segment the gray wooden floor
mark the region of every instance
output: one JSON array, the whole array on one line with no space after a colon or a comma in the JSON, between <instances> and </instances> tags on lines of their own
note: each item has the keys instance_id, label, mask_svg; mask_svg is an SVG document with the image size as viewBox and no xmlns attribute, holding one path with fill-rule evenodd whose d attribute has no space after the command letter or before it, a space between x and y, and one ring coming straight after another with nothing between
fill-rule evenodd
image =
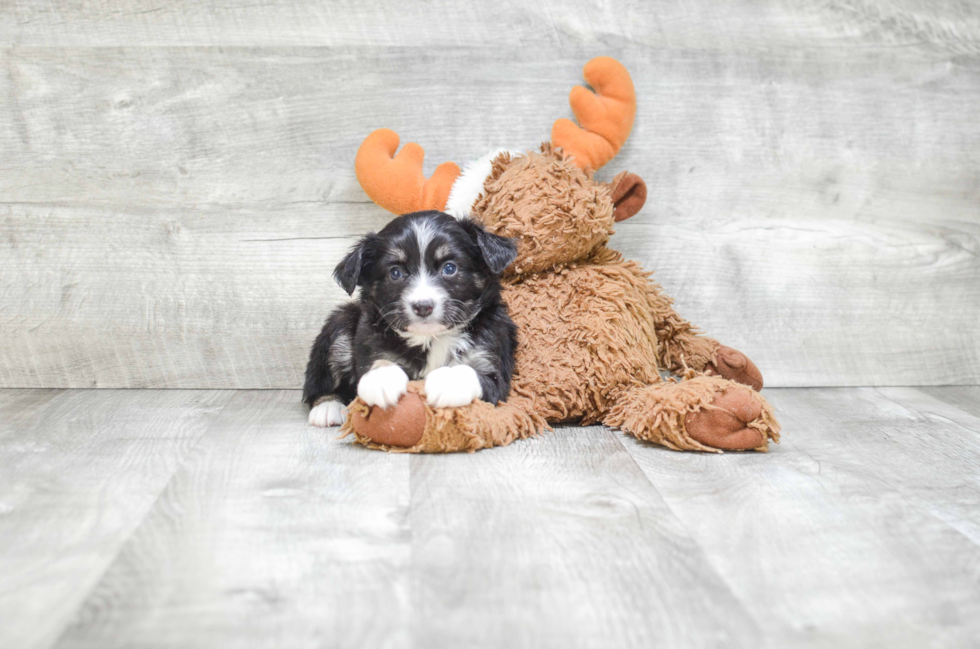
<instances>
[{"instance_id":1,"label":"gray wooden floor","mask_svg":"<svg viewBox=\"0 0 980 649\"><path fill-rule=\"evenodd\" d=\"M788 433L772 453L714 456L668 452L601 427L563 429L535 440L472 455L406 456L367 451L307 425L296 391L4 390L0 399L0 647L344 647L817 646L966 647L980 639L980 387L819 389L768 390Z\"/></svg>"}]
</instances>

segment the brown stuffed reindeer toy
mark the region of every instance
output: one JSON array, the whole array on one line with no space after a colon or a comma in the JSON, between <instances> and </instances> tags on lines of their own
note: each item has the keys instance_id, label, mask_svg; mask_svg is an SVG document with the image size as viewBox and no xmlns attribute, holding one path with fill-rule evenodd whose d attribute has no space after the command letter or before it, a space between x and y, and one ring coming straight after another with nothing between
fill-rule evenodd
<instances>
[{"instance_id":1,"label":"brown stuffed reindeer toy","mask_svg":"<svg viewBox=\"0 0 980 649\"><path fill-rule=\"evenodd\" d=\"M427 180L422 173L423 150L413 142L395 156L400 138L390 130L375 131L362 144L355 163L359 182L373 201L396 214L434 208L482 223L488 231L518 240L518 258L504 274L504 299L520 332L510 398L496 407L479 401L462 408L433 409L420 397L423 383L413 383L396 407L385 410L355 400L343 429L369 448L414 452L469 451L508 443L541 432L549 423L600 422L676 450L767 450L769 440L778 441L779 426L769 405L759 393L763 379L753 363L741 353L704 336L672 309L672 301L641 267L606 246L615 223L636 214L646 199L646 187L638 176L623 171L608 184L594 180L593 173L616 155L630 133L635 113L635 92L628 71L614 59L599 57L585 65L584 76L596 93L575 86L569 100L581 127L563 118L554 123L551 141L528 153L494 151L461 170L453 163L443 163ZM683 380L661 378L660 369L681 376Z\"/></svg>"}]
</instances>

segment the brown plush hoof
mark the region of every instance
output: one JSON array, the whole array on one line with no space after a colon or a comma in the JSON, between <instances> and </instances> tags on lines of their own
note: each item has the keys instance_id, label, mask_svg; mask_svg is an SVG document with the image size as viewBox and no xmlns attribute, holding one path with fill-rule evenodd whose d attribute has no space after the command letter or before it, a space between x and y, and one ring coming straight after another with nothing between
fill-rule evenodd
<instances>
[{"instance_id":1,"label":"brown plush hoof","mask_svg":"<svg viewBox=\"0 0 980 649\"><path fill-rule=\"evenodd\" d=\"M716 352L715 361L707 364L705 369L708 375L716 375L748 386L759 392L763 387L763 377L754 363L742 353L732 348L725 346L720 346Z\"/></svg>"},{"instance_id":2,"label":"brown plush hoof","mask_svg":"<svg viewBox=\"0 0 980 649\"><path fill-rule=\"evenodd\" d=\"M703 445L725 450L749 450L763 447L766 442L766 435L762 431L745 426L758 418L762 412L762 407L757 398L747 391L732 387L717 393L710 407L688 414L685 419L685 425L688 435Z\"/></svg>"},{"instance_id":3,"label":"brown plush hoof","mask_svg":"<svg viewBox=\"0 0 980 649\"><path fill-rule=\"evenodd\" d=\"M415 446L422 438L426 423L426 410L421 397L412 391L403 395L395 407L386 409L373 406L365 417L360 411L352 410L351 417L351 425L357 434L378 444L387 446L408 447Z\"/></svg>"}]
</instances>

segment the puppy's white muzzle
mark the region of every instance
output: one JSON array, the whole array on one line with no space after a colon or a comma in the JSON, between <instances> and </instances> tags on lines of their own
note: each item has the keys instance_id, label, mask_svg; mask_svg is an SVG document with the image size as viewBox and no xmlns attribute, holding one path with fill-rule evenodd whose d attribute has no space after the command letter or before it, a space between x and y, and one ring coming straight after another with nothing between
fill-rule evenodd
<instances>
[{"instance_id":1,"label":"puppy's white muzzle","mask_svg":"<svg viewBox=\"0 0 980 649\"><path fill-rule=\"evenodd\" d=\"M446 331L447 328L442 319L445 311L445 302L448 297L444 289L433 283L432 278L428 273L422 273L414 281L413 285L407 290L402 299L402 306L409 322L405 329L409 334L421 336L433 336Z\"/></svg>"}]
</instances>

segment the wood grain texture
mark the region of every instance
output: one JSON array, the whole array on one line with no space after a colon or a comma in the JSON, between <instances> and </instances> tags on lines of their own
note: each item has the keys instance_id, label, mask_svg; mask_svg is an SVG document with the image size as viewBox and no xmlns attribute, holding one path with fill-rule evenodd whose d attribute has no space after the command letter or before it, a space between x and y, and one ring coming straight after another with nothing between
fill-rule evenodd
<instances>
[{"instance_id":1,"label":"wood grain texture","mask_svg":"<svg viewBox=\"0 0 980 649\"><path fill-rule=\"evenodd\" d=\"M924 393L934 398L957 407L975 416L980 417L980 386L961 386L957 387L949 386L943 387L925 387L919 389Z\"/></svg>"},{"instance_id":2,"label":"wood grain texture","mask_svg":"<svg viewBox=\"0 0 980 649\"><path fill-rule=\"evenodd\" d=\"M764 617L771 646L901 646L972 647L980 630L980 536L975 513L980 510L980 419L911 388L862 389L775 390L768 393L784 424L784 441L768 455L731 454L716 459L698 455L667 453L624 437L623 444L731 588L753 613Z\"/></svg>"},{"instance_id":3,"label":"wood grain texture","mask_svg":"<svg viewBox=\"0 0 980 649\"><path fill-rule=\"evenodd\" d=\"M83 211L58 207L16 207L0 205L0 229L13 233L5 255L0 254L0 313L5 335L0 341L0 385L151 386L177 388L196 385L219 388L235 385L301 385L309 345L322 325L331 306L348 297L330 278L336 262L356 240L346 231L383 225L387 218L361 202L331 216L309 206L297 206L271 220L265 210L216 208L206 210L88 209Z\"/></svg>"},{"instance_id":4,"label":"wood grain texture","mask_svg":"<svg viewBox=\"0 0 980 649\"><path fill-rule=\"evenodd\" d=\"M626 42L681 49L792 48L804 43L825 46L830 38L840 47L895 46L926 46L972 53L980 52L980 11L973 3L954 0L855 0L755 2L748 0L700 0L695 3L635 0L607 3L585 0L527 3L516 0L493 2L415 2L342 0L330 2L231 0L203 3L187 0L165 3L148 0L98 0L82 3L5 3L0 9L2 44L58 46L241 45L474 46L521 47L538 44L553 49L573 44L607 47Z\"/></svg>"},{"instance_id":5,"label":"wood grain texture","mask_svg":"<svg viewBox=\"0 0 980 649\"><path fill-rule=\"evenodd\" d=\"M746 606L717 577L711 565L615 438L618 434L600 426L563 428L549 435L483 454L412 457L412 593L415 647L649 647L760 646L763 631Z\"/></svg>"},{"instance_id":6,"label":"wood grain texture","mask_svg":"<svg viewBox=\"0 0 980 649\"><path fill-rule=\"evenodd\" d=\"M404 647L409 623L409 457L370 452L334 438L337 432L308 427L298 391L237 392L196 448L192 459L176 474L56 644L60 647L203 647L276 646L303 647Z\"/></svg>"},{"instance_id":7,"label":"wood grain texture","mask_svg":"<svg viewBox=\"0 0 980 649\"><path fill-rule=\"evenodd\" d=\"M0 385L18 387L87 387L290 388L299 386L309 345L326 313L342 299L328 273L354 237L384 225L387 215L367 202L353 175L353 155L364 134L385 125L426 146L428 172L443 160L467 161L498 145L525 148L544 140L555 117L567 115L566 95L587 59L602 52L619 56L633 73L640 104L632 138L601 178L626 168L646 178L652 196L642 214L621 224L613 244L654 271L685 317L757 361L770 386L968 384L980 382L980 55L977 8L961 1L717 3L652 3L503 6L456 4L178 3L18 3L0 8L0 32L6 39L0 97Z\"/></svg>"},{"instance_id":8,"label":"wood grain texture","mask_svg":"<svg viewBox=\"0 0 980 649\"><path fill-rule=\"evenodd\" d=\"M469 455L405 456L368 451L321 429L307 428L299 391L223 392L0 389L0 646L33 649L52 647L555 647L972 647L980 630L980 413L956 406L970 388L769 389L784 424L784 441L766 454L711 455L669 452L601 427L564 427L539 438Z\"/></svg>"},{"instance_id":9,"label":"wood grain texture","mask_svg":"<svg viewBox=\"0 0 980 649\"><path fill-rule=\"evenodd\" d=\"M0 647L50 647L137 526L156 501L157 497L232 393L222 392L173 391L169 392L24 390L0 392L0 578Z\"/></svg>"}]
</instances>

